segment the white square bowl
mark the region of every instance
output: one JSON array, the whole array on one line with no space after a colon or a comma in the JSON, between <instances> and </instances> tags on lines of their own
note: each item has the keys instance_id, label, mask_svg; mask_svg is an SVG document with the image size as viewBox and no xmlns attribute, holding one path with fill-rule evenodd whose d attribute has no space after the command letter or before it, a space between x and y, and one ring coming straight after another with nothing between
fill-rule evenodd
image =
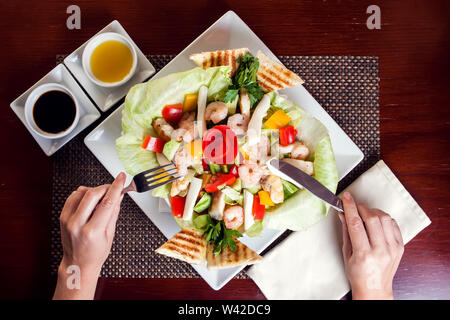
<instances>
[{"instance_id":1,"label":"white square bowl","mask_svg":"<svg viewBox=\"0 0 450 320\"><path fill-rule=\"evenodd\" d=\"M126 95L131 87L136 84L144 81L154 74L155 70L153 66L117 20L114 20L90 39L64 59L64 63L97 105L101 111L105 112ZM138 60L135 73L127 82L120 86L116 87L103 87L94 83L89 79L84 70L82 64L82 57L84 49L90 40L97 35L105 32L113 32L118 33L128 39L135 48Z\"/></svg>"},{"instance_id":2,"label":"white square bowl","mask_svg":"<svg viewBox=\"0 0 450 320\"><path fill-rule=\"evenodd\" d=\"M57 66L9 105L16 114L48 157L58 150L79 133L100 117L100 113L67 69L63 64L58 64ZM46 83L59 83L69 89L76 98L79 104L80 118L76 127L67 135L58 139L47 139L36 134L29 126L25 118L24 107L25 109L25 103L30 93L37 87Z\"/></svg>"},{"instance_id":3,"label":"white square bowl","mask_svg":"<svg viewBox=\"0 0 450 320\"><path fill-rule=\"evenodd\" d=\"M176 72L184 71L195 67L194 63L188 58L190 54L205 51L224 49L248 47L253 54L260 50L270 57L279 61L264 44L234 12L229 11L195 40L160 71L153 78L158 78ZM308 92L302 85L280 91L322 122L328 128L334 149L340 180L363 159L363 153ZM125 170L118 157L115 147L115 141L121 134L121 119L123 105L116 110L85 138L86 145L113 176ZM152 197L150 193L134 193L129 195L168 239L180 230L167 207L163 205L159 206L158 199ZM221 270L209 270L204 266L192 266L213 289L219 290L240 271L246 266L242 266ZM259 238L242 237L241 241L260 254L268 246L285 231L265 229Z\"/></svg>"}]
</instances>

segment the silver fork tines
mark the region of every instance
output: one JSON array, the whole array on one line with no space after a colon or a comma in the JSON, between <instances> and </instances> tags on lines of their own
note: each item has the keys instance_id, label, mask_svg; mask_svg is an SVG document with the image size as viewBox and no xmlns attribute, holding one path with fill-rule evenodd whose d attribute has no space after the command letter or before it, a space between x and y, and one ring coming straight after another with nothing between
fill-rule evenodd
<instances>
[{"instance_id":1,"label":"silver fork tines","mask_svg":"<svg viewBox=\"0 0 450 320\"><path fill-rule=\"evenodd\" d=\"M129 185L123 189L122 194L132 191L139 192L139 193L151 190L158 187L176 180L182 177L177 175L177 170L172 162L165 165L150 169L140 173L133 177L133 179ZM163 171L159 172L155 172L164 169ZM166 182L162 180L167 179ZM153 172L155 173L148 175ZM173 177L169 179L169 177Z\"/></svg>"},{"instance_id":2,"label":"silver fork tines","mask_svg":"<svg viewBox=\"0 0 450 320\"><path fill-rule=\"evenodd\" d=\"M155 173L149 176L145 175L145 179L146 177L147 181L151 181L151 178L155 177L162 178L162 176L160 175L167 174L164 176L169 176L175 174L177 172L176 168L172 169L169 169L166 171Z\"/></svg>"}]
</instances>

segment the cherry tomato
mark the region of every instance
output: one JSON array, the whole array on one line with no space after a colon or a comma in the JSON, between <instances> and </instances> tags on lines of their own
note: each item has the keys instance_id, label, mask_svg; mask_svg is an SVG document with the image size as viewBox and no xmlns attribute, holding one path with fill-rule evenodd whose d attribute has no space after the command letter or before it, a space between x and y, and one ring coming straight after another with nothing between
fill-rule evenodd
<instances>
[{"instance_id":1,"label":"cherry tomato","mask_svg":"<svg viewBox=\"0 0 450 320\"><path fill-rule=\"evenodd\" d=\"M239 177L238 168L235 164L234 164L230 170L229 172L234 175L234 176Z\"/></svg>"},{"instance_id":2,"label":"cherry tomato","mask_svg":"<svg viewBox=\"0 0 450 320\"><path fill-rule=\"evenodd\" d=\"M172 105L167 105L163 108L162 113L162 117L163 115L164 119L173 124L178 124L178 123L181 119L182 115L182 111L183 105L181 104L174 104Z\"/></svg>"},{"instance_id":3,"label":"cherry tomato","mask_svg":"<svg viewBox=\"0 0 450 320\"><path fill-rule=\"evenodd\" d=\"M208 163L204 160L206 159L202 158L202 162L203 170L206 171L210 171L210 169Z\"/></svg>"}]
</instances>

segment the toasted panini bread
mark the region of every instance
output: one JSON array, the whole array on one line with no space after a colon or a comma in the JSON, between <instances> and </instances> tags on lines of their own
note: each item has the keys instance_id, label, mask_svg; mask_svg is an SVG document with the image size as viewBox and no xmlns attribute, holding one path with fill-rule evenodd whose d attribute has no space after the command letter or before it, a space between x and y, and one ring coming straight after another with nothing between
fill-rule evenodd
<instances>
[{"instance_id":1,"label":"toasted panini bread","mask_svg":"<svg viewBox=\"0 0 450 320\"><path fill-rule=\"evenodd\" d=\"M236 249L233 253L228 246L222 249L221 253L216 256L213 251L213 246L208 244L206 256L208 269L219 269L232 267L242 265L249 265L257 263L261 261L262 257L242 243L239 240L235 239L236 245Z\"/></svg>"},{"instance_id":2,"label":"toasted panini bread","mask_svg":"<svg viewBox=\"0 0 450 320\"><path fill-rule=\"evenodd\" d=\"M249 51L248 48L242 48L238 49L222 50L210 52L204 52L190 55L190 59L194 61L197 65L205 69L209 67L222 66L231 66L232 68L230 75L234 75L238 67L238 63L237 61L238 57L245 55Z\"/></svg>"},{"instance_id":3,"label":"toasted panini bread","mask_svg":"<svg viewBox=\"0 0 450 320\"><path fill-rule=\"evenodd\" d=\"M260 51L256 54L260 64L257 74L258 83L262 87L264 91L269 92L305 83L299 76L282 65L272 60Z\"/></svg>"},{"instance_id":4,"label":"toasted panini bread","mask_svg":"<svg viewBox=\"0 0 450 320\"><path fill-rule=\"evenodd\" d=\"M191 229L183 229L159 248L156 251L157 253L178 259L186 262L192 264L200 264L205 261L206 249L207 244L201 233Z\"/></svg>"}]
</instances>

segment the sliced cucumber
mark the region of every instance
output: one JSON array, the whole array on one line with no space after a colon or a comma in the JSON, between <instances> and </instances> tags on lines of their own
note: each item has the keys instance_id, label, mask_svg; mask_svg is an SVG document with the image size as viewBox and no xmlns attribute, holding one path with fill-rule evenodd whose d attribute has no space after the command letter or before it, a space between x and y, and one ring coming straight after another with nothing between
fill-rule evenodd
<instances>
[{"instance_id":1,"label":"sliced cucumber","mask_svg":"<svg viewBox=\"0 0 450 320\"><path fill-rule=\"evenodd\" d=\"M194 207L194 209L193 210L198 213L202 212L209 208L212 202L212 196L208 193L204 193L203 195Z\"/></svg>"}]
</instances>

